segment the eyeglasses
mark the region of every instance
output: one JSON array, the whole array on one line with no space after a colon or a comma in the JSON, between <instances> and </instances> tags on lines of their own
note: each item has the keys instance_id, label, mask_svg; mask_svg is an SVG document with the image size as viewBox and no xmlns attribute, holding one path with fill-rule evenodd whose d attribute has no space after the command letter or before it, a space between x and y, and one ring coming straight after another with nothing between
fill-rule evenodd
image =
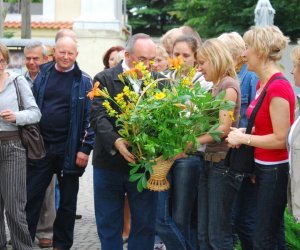
<instances>
[{"instance_id":1,"label":"eyeglasses","mask_svg":"<svg viewBox=\"0 0 300 250\"><path fill-rule=\"evenodd\" d=\"M7 62L4 60L0 60L0 65L5 66L7 65Z\"/></svg>"}]
</instances>

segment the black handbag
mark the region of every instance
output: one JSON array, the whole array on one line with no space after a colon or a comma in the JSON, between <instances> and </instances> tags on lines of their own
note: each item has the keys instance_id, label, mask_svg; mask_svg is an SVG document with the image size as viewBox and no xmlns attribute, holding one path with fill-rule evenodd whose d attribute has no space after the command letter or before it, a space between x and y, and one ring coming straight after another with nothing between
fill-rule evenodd
<instances>
[{"instance_id":1,"label":"black handbag","mask_svg":"<svg viewBox=\"0 0 300 250\"><path fill-rule=\"evenodd\" d=\"M242 144L239 148L230 148L226 156L225 161L225 166L228 166L230 170L248 175L249 175L253 174L254 170L255 163L254 162L254 147L253 147L249 145ZM263 90L257 103L250 116L246 130L245 134L251 134L254 123L255 117L264 99L267 92L267 87L272 83L270 82ZM272 81L276 79L283 79L287 79L281 76L276 76Z\"/></svg>"},{"instance_id":2,"label":"black handbag","mask_svg":"<svg viewBox=\"0 0 300 250\"><path fill-rule=\"evenodd\" d=\"M22 143L25 148L27 152L27 157L34 160L43 158L46 154L45 146L44 143L38 124L30 124L23 126L19 126L19 132ZM14 83L16 90L19 109L20 110L24 110L24 104L22 99L20 93L19 87L17 82L17 78L14 79Z\"/></svg>"}]
</instances>

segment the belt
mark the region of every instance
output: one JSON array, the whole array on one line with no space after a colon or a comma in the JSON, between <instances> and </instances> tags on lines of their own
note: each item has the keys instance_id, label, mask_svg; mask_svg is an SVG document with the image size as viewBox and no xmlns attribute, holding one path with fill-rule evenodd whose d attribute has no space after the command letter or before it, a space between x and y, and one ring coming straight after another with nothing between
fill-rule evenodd
<instances>
[{"instance_id":1,"label":"belt","mask_svg":"<svg viewBox=\"0 0 300 250\"><path fill-rule=\"evenodd\" d=\"M188 152L187 155L190 156L197 156L201 158L204 158L204 152L200 151L196 151L194 152Z\"/></svg>"},{"instance_id":2,"label":"belt","mask_svg":"<svg viewBox=\"0 0 300 250\"><path fill-rule=\"evenodd\" d=\"M13 140L20 139L19 131L0 131L0 143L7 142Z\"/></svg>"},{"instance_id":3,"label":"belt","mask_svg":"<svg viewBox=\"0 0 300 250\"><path fill-rule=\"evenodd\" d=\"M225 159L227 154L227 152L219 152L215 153L205 153L204 156L205 161L210 161L216 163L217 163Z\"/></svg>"}]
</instances>

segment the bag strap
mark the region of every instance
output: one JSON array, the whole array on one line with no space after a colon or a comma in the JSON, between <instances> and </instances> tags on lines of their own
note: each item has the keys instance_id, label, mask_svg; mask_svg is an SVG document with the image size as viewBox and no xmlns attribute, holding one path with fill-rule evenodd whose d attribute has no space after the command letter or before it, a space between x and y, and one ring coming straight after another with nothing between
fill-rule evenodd
<instances>
[{"instance_id":1,"label":"bag strap","mask_svg":"<svg viewBox=\"0 0 300 250\"><path fill-rule=\"evenodd\" d=\"M17 77L13 80L16 91L18 103L19 108L20 112L22 110L24 110L24 105L20 94L20 90L18 84Z\"/></svg>"},{"instance_id":2,"label":"bag strap","mask_svg":"<svg viewBox=\"0 0 300 250\"><path fill-rule=\"evenodd\" d=\"M280 79L287 80L285 77L281 76L276 76L271 82L267 84L263 90L255 107L254 108L248 121L248 123L245 134L251 134L252 128L253 127L255 118L258 111L261 106L264 99L266 95L267 91L267 89L273 81Z\"/></svg>"}]
</instances>

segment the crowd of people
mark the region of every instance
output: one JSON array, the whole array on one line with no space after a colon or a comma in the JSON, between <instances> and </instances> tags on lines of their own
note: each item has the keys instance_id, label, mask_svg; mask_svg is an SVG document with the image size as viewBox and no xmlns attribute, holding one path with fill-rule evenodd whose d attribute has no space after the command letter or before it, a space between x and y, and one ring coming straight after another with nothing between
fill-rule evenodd
<instances>
[{"instance_id":1,"label":"crowd of people","mask_svg":"<svg viewBox=\"0 0 300 250\"><path fill-rule=\"evenodd\" d=\"M8 249L4 221L4 211L6 217L13 249L20 250L32 249L33 243L37 237L41 248L51 246L55 250L70 250L73 244L79 177L83 175L92 149L95 218L101 249L106 250L121 250L126 242L129 250L152 249L183 250L234 249L238 241L244 250L257 249L287 249L284 232L284 214L290 190L292 214L300 221L299 181L300 173L297 167L299 158L299 109L292 85L284 76L278 63L289 41L277 26L252 27L242 36L236 32L225 33L217 37L202 41L198 33L189 26L183 26L169 31L161 37L160 44L156 44L149 35L140 33L129 37L125 47L113 45L103 56L104 69L91 79L79 66L76 60L78 54L76 34L71 30L60 30L56 36L54 49L50 48L37 41L32 41L23 49L27 72L23 75L5 71L10 59L8 48L0 42L0 250ZM234 110L219 111L219 142L207 133L198 137L199 146L195 151L189 148L178 155L168 175L172 188L161 193L148 190L138 191L135 182L129 181L130 163L134 163L135 159L126 140L120 136L115 118L109 116L103 104L105 97L97 96L91 101L87 94L98 80L111 96L116 96L123 91L124 84L118 77L120 73L133 68L137 62L142 62L155 78L174 78L177 72L169 69L169 58L181 57L184 65L181 73L186 76L191 68L198 68L192 82L215 96L224 91L224 99L235 103ZM26 151L21 142L18 130L21 125L39 123L46 150L46 156L38 160L26 159ZM254 148L254 172L250 174L232 169L226 160L229 148L238 148L245 144ZM300 43L292 50L291 59L294 65L292 72L296 86L300 86ZM25 110L19 110L15 85L19 86ZM124 83L137 93L144 87L131 81ZM59 186L59 199L56 210L54 201L56 178ZM254 123L251 133L244 133L250 118ZM288 189L289 175L291 184Z\"/></svg>"}]
</instances>

